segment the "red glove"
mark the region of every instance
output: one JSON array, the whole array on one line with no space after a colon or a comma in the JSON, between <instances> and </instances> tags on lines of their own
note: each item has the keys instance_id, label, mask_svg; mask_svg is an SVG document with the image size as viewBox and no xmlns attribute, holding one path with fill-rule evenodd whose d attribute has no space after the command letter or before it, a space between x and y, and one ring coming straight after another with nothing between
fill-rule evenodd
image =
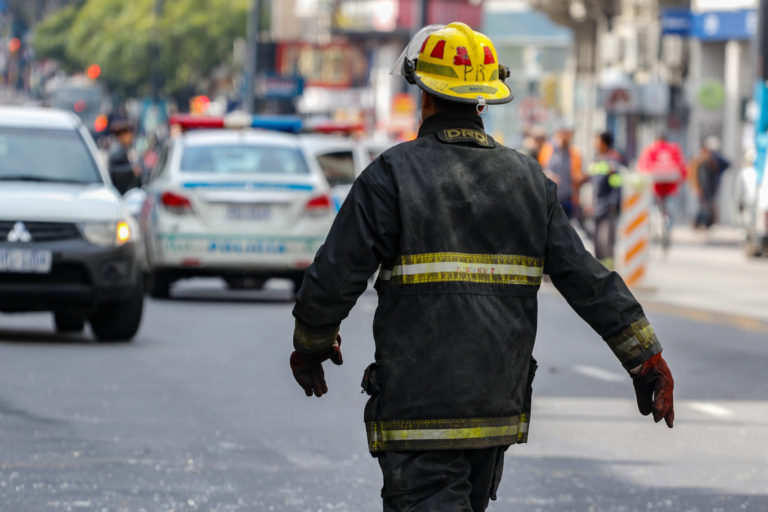
<instances>
[{"instance_id":1,"label":"red glove","mask_svg":"<svg viewBox=\"0 0 768 512\"><path fill-rule=\"evenodd\" d=\"M336 340L332 346L322 351L310 354L302 353L294 350L290 357L290 364L293 375L297 382L304 390L307 396L312 396L313 392L318 398L329 391L324 378L324 372L322 367L322 363L329 359L336 365L341 365L343 361L340 349L341 337L337 335Z\"/></svg>"},{"instance_id":2,"label":"red glove","mask_svg":"<svg viewBox=\"0 0 768 512\"><path fill-rule=\"evenodd\" d=\"M673 398L674 381L668 366L659 353L643 363L638 372L632 375L639 411L644 415L653 414L654 421L658 422L663 418L669 428L672 428L674 419Z\"/></svg>"}]
</instances>

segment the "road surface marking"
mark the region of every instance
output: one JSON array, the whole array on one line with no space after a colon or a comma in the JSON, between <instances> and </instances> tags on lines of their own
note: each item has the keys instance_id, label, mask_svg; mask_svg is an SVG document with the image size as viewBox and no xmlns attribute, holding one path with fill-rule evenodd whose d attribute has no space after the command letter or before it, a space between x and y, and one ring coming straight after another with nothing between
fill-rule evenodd
<instances>
[{"instance_id":1,"label":"road surface marking","mask_svg":"<svg viewBox=\"0 0 768 512\"><path fill-rule=\"evenodd\" d=\"M577 365L572 368L575 372L585 376L608 382L627 382L627 377L618 373L591 366L583 365Z\"/></svg>"},{"instance_id":2,"label":"road surface marking","mask_svg":"<svg viewBox=\"0 0 768 512\"><path fill-rule=\"evenodd\" d=\"M768 324L761 320L744 315L716 312L682 306L678 306L656 302L651 298L640 298L645 309L667 315L670 315L700 322L726 326L748 331L768 333Z\"/></svg>"},{"instance_id":3,"label":"road surface marking","mask_svg":"<svg viewBox=\"0 0 768 512\"><path fill-rule=\"evenodd\" d=\"M692 409L707 414L717 417L729 417L734 416L735 412L730 409L712 403L706 402L689 402L688 406Z\"/></svg>"}]
</instances>

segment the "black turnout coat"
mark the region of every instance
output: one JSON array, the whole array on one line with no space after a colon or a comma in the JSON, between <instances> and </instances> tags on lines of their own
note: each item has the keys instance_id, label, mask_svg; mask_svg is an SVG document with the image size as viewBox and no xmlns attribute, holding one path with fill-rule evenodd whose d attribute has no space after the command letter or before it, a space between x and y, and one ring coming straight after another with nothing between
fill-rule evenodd
<instances>
[{"instance_id":1,"label":"black turnout coat","mask_svg":"<svg viewBox=\"0 0 768 512\"><path fill-rule=\"evenodd\" d=\"M364 415L370 452L477 448L508 445L527 440L531 382L535 365L532 355L537 326L537 292L546 273L573 309L602 337L626 369L634 368L662 349L641 308L619 275L606 269L588 253L560 207L555 184L546 178L535 160L498 143L485 133L479 115L442 113L426 118L416 140L394 146L374 161L355 182L313 264L308 269L293 312L296 320L294 347L301 352L314 352L331 346L345 318L377 269L378 307L374 318L375 362L366 370L363 386L370 396Z\"/></svg>"}]
</instances>

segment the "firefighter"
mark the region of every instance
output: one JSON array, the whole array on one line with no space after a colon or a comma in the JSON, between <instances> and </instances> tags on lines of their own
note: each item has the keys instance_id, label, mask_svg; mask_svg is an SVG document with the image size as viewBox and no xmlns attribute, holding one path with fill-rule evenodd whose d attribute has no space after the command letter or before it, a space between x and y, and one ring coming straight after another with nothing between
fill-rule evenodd
<instances>
[{"instance_id":1,"label":"firefighter","mask_svg":"<svg viewBox=\"0 0 768 512\"><path fill-rule=\"evenodd\" d=\"M420 86L422 122L417 139L392 147L373 162L355 182L314 262L307 270L293 310L295 326L290 364L294 377L308 397L327 393L322 362L342 363L339 328L377 268L378 306L374 320L375 360L364 372L362 387L370 396L364 414L369 450L378 459L383 475L384 511L483 511L494 497L500 481L505 450L511 445L526 442L530 418L531 384L536 366L532 353L536 332L537 292L546 273L571 305L603 338L632 377L640 412L673 425L672 377L661 355L661 346L642 309L616 273L610 272L586 251L559 204L556 185L548 180L535 160L499 144L485 132L480 114L489 105L510 102L513 94L504 81L510 71L499 65L492 41L461 22L422 30L409 44L397 65L408 82Z\"/></svg>"}]
</instances>

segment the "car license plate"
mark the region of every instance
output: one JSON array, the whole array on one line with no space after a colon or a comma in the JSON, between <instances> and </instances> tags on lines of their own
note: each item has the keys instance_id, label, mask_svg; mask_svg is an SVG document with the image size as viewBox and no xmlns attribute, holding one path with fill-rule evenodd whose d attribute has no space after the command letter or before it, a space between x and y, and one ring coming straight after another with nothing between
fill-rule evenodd
<instances>
[{"instance_id":1,"label":"car license plate","mask_svg":"<svg viewBox=\"0 0 768 512\"><path fill-rule=\"evenodd\" d=\"M260 221L265 221L270 219L271 215L271 207L268 205L229 205L227 208L227 218L231 220Z\"/></svg>"},{"instance_id":2,"label":"car license plate","mask_svg":"<svg viewBox=\"0 0 768 512\"><path fill-rule=\"evenodd\" d=\"M0 249L0 272L11 273L34 273L41 274L50 273L52 265L52 255L51 251L32 250L20 249Z\"/></svg>"}]
</instances>

